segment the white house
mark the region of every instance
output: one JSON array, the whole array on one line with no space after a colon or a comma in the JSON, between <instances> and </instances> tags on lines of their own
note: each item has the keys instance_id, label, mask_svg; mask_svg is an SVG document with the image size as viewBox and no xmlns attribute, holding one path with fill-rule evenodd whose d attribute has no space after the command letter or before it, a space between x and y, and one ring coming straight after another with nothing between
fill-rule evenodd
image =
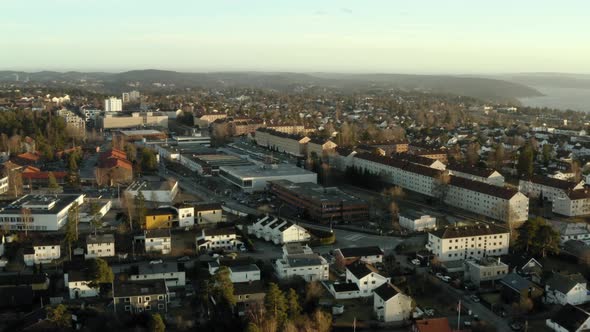
<instances>
[{"instance_id":1,"label":"white house","mask_svg":"<svg viewBox=\"0 0 590 332\"><path fill-rule=\"evenodd\" d=\"M9 180L8 176L7 176L0 178L0 195L5 193L8 192L9 186Z\"/></svg>"},{"instance_id":2,"label":"white house","mask_svg":"<svg viewBox=\"0 0 590 332\"><path fill-rule=\"evenodd\" d=\"M399 222L401 227L409 231L416 232L420 232L425 230L432 229L436 228L436 218L429 215L422 215L414 211L406 211L399 213Z\"/></svg>"},{"instance_id":3,"label":"white house","mask_svg":"<svg viewBox=\"0 0 590 332\"><path fill-rule=\"evenodd\" d=\"M234 283L241 283L248 282L259 281L261 277L261 272L256 264L231 264L227 266L230 273L230 280ZM214 275L221 265L220 265L219 261L214 261L209 263L209 274Z\"/></svg>"},{"instance_id":4,"label":"white house","mask_svg":"<svg viewBox=\"0 0 590 332\"><path fill-rule=\"evenodd\" d=\"M202 229L201 235L197 236L196 241L196 247L197 251L205 251L228 250L230 251L239 249L237 248L243 245L242 241L237 238L236 230L232 227L226 227L228 228L212 229Z\"/></svg>"},{"instance_id":5,"label":"white house","mask_svg":"<svg viewBox=\"0 0 590 332\"><path fill-rule=\"evenodd\" d=\"M152 253L169 254L171 251L171 237L169 229L155 229L153 230L148 230L144 231L144 236L145 253Z\"/></svg>"},{"instance_id":6,"label":"white house","mask_svg":"<svg viewBox=\"0 0 590 332\"><path fill-rule=\"evenodd\" d=\"M165 280L166 286L170 288L177 287L184 287L186 283L185 271L179 270L177 262L172 263L166 262L164 263L155 264L143 263L131 268L132 272L128 278L132 281L150 280L161 279Z\"/></svg>"},{"instance_id":7,"label":"white house","mask_svg":"<svg viewBox=\"0 0 590 332\"><path fill-rule=\"evenodd\" d=\"M51 262L61 257L61 245L59 240L53 240L49 241L44 241L41 243L34 243L29 247L25 247L23 254L24 262L26 266L32 266L36 264L46 264Z\"/></svg>"},{"instance_id":8,"label":"white house","mask_svg":"<svg viewBox=\"0 0 590 332\"><path fill-rule=\"evenodd\" d=\"M70 299L94 297L98 296L99 292L99 286L91 284L93 279L90 275L87 264L86 266L73 267L68 269L68 271L64 273L64 283L68 289Z\"/></svg>"},{"instance_id":9,"label":"white house","mask_svg":"<svg viewBox=\"0 0 590 332\"><path fill-rule=\"evenodd\" d=\"M181 204L175 204L174 209L176 210L178 217L179 227L190 227L194 225L195 223L195 208L191 205L179 203Z\"/></svg>"},{"instance_id":10,"label":"white house","mask_svg":"<svg viewBox=\"0 0 590 332\"><path fill-rule=\"evenodd\" d=\"M280 219L267 215L248 227L248 233L254 235L258 238L264 239L267 241L271 241L276 244L283 244L293 242L302 242L309 241L311 237L310 233L304 228L289 221Z\"/></svg>"},{"instance_id":11,"label":"white house","mask_svg":"<svg viewBox=\"0 0 590 332\"><path fill-rule=\"evenodd\" d=\"M92 235L92 234L87 236L86 241L86 258L107 257L111 257L115 256L115 238L113 234L102 234Z\"/></svg>"},{"instance_id":12,"label":"white house","mask_svg":"<svg viewBox=\"0 0 590 332\"><path fill-rule=\"evenodd\" d=\"M276 260L274 265L277 276L282 279L298 276L302 278L306 281L323 280L328 280L329 276L329 265L325 258L314 253L312 251L307 245L304 246L297 243L288 243L283 246L283 258Z\"/></svg>"},{"instance_id":13,"label":"white house","mask_svg":"<svg viewBox=\"0 0 590 332\"><path fill-rule=\"evenodd\" d=\"M379 320L385 322L401 322L410 319L413 308L412 307L412 298L404 294L392 284L387 282L374 289L373 310Z\"/></svg>"},{"instance_id":14,"label":"white house","mask_svg":"<svg viewBox=\"0 0 590 332\"><path fill-rule=\"evenodd\" d=\"M355 283L359 289L359 297L365 297L372 296L375 289L384 284L390 282L390 279L383 276L371 265L365 264L354 264L346 267L346 279L347 283Z\"/></svg>"},{"instance_id":15,"label":"white house","mask_svg":"<svg viewBox=\"0 0 590 332\"><path fill-rule=\"evenodd\" d=\"M471 259L478 259L490 256L500 256L508 254L509 244L509 231L493 224L487 224L465 227L450 227L438 229L429 233L426 248L436 256L440 262Z\"/></svg>"},{"instance_id":16,"label":"white house","mask_svg":"<svg viewBox=\"0 0 590 332\"><path fill-rule=\"evenodd\" d=\"M337 265L342 268L346 266L357 262L361 262L367 264L371 264L382 263L384 254L384 251L380 247L376 246L369 246L365 247L358 247L338 248L334 250L333 254L336 260Z\"/></svg>"},{"instance_id":17,"label":"white house","mask_svg":"<svg viewBox=\"0 0 590 332\"><path fill-rule=\"evenodd\" d=\"M566 304L550 318L546 320L546 324L552 331L561 332L581 332L590 330L590 313L577 306Z\"/></svg>"},{"instance_id":18,"label":"white house","mask_svg":"<svg viewBox=\"0 0 590 332\"><path fill-rule=\"evenodd\" d=\"M578 305L588 302L587 280L579 273L568 275L558 273L554 273L552 277L548 279L545 285L545 299L547 303L551 303L564 305L569 304L574 305Z\"/></svg>"},{"instance_id":19,"label":"white house","mask_svg":"<svg viewBox=\"0 0 590 332\"><path fill-rule=\"evenodd\" d=\"M334 298L338 300L343 299L351 299L360 297L360 291L356 283L341 283L337 282L337 283L330 284L328 289L330 293L334 296Z\"/></svg>"},{"instance_id":20,"label":"white house","mask_svg":"<svg viewBox=\"0 0 590 332\"><path fill-rule=\"evenodd\" d=\"M571 222L567 222L552 220L550 222L554 230L558 232L560 236L560 245L562 245L566 242L570 240L578 240L590 245L590 227L587 223L581 222L577 223Z\"/></svg>"},{"instance_id":21,"label":"white house","mask_svg":"<svg viewBox=\"0 0 590 332\"><path fill-rule=\"evenodd\" d=\"M223 211L220 203L205 203L199 204L194 206L194 210L195 218L196 223L200 225L203 224L216 224L224 221Z\"/></svg>"}]
</instances>

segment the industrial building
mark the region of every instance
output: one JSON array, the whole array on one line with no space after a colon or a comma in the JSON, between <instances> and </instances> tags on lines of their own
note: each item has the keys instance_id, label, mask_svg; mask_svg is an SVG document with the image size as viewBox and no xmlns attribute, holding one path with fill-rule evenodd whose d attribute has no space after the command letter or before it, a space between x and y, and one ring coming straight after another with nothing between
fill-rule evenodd
<instances>
[{"instance_id":1,"label":"industrial building","mask_svg":"<svg viewBox=\"0 0 590 332\"><path fill-rule=\"evenodd\" d=\"M270 165L236 166L226 166L220 167L220 176L229 182L237 186L246 192L264 191L267 187L268 183L272 181L283 180L288 180L294 183L299 183L306 182L317 183L317 174L298 167L294 165L286 164L274 164Z\"/></svg>"}]
</instances>

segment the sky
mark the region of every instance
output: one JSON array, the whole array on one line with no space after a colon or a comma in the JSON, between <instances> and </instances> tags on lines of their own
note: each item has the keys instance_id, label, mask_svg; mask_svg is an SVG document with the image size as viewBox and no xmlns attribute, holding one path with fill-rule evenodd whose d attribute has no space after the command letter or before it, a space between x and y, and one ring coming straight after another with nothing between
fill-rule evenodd
<instances>
[{"instance_id":1,"label":"sky","mask_svg":"<svg viewBox=\"0 0 590 332\"><path fill-rule=\"evenodd\" d=\"M317 1L305 0L69 0L0 0L0 70L45 70L120 71L149 68L197 72L220 71L247 71L337 72L430 73L460 74L532 72L555 72L590 73L590 0L495 0L359 0Z\"/></svg>"}]
</instances>

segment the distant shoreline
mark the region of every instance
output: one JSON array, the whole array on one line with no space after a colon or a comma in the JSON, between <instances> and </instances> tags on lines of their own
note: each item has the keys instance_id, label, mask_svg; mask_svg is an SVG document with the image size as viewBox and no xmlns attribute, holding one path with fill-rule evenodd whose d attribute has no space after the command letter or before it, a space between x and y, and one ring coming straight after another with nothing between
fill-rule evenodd
<instances>
[{"instance_id":1,"label":"distant shoreline","mask_svg":"<svg viewBox=\"0 0 590 332\"><path fill-rule=\"evenodd\" d=\"M590 89L572 88L556 88L552 87L531 86L545 95L543 96L518 98L519 102L524 106L533 107L544 107L562 110L570 110L586 112L590 112Z\"/></svg>"}]
</instances>

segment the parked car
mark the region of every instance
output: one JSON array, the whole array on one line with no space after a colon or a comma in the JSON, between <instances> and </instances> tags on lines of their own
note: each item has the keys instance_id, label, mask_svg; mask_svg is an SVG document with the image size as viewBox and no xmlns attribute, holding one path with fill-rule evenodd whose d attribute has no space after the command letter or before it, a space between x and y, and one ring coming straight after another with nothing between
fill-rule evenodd
<instances>
[{"instance_id":1,"label":"parked car","mask_svg":"<svg viewBox=\"0 0 590 332\"><path fill-rule=\"evenodd\" d=\"M411 262L413 265L420 266L421 264L420 260L418 259L412 259Z\"/></svg>"},{"instance_id":2,"label":"parked car","mask_svg":"<svg viewBox=\"0 0 590 332\"><path fill-rule=\"evenodd\" d=\"M476 295L471 295L470 298L473 302L477 303L481 301L480 300Z\"/></svg>"},{"instance_id":3,"label":"parked car","mask_svg":"<svg viewBox=\"0 0 590 332\"><path fill-rule=\"evenodd\" d=\"M443 276L442 273L438 272L435 274L436 277L442 280L443 280Z\"/></svg>"},{"instance_id":4,"label":"parked car","mask_svg":"<svg viewBox=\"0 0 590 332\"><path fill-rule=\"evenodd\" d=\"M162 259L158 259L160 260L153 260L148 263L150 264L161 264L163 263Z\"/></svg>"},{"instance_id":5,"label":"parked car","mask_svg":"<svg viewBox=\"0 0 590 332\"><path fill-rule=\"evenodd\" d=\"M443 280L443 281L448 283L449 282L451 281L451 277L449 276L442 276L441 280Z\"/></svg>"}]
</instances>

